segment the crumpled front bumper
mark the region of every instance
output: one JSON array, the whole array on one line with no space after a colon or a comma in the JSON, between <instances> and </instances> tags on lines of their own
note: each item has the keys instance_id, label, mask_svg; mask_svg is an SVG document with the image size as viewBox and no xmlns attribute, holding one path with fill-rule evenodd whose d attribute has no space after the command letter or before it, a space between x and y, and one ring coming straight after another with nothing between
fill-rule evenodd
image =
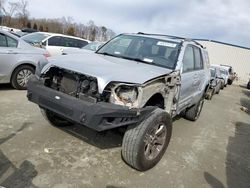
<instances>
[{"instance_id":1,"label":"crumpled front bumper","mask_svg":"<svg viewBox=\"0 0 250 188\"><path fill-rule=\"evenodd\" d=\"M105 102L100 102L94 103L82 100L68 95L45 86L44 86L42 81L38 80L36 76L32 76L28 81L27 90L27 96L28 100L37 104L42 108L49 110L55 113L64 118L74 122L88 127L97 131L101 131L134 124L142 120L153 111L157 107L148 107L141 109L130 109L126 107Z\"/></svg>"}]
</instances>

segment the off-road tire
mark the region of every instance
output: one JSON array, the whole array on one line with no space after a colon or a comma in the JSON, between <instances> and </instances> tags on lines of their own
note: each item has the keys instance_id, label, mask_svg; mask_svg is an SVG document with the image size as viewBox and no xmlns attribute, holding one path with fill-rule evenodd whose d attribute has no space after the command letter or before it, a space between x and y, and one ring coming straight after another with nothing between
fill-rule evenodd
<instances>
[{"instance_id":1,"label":"off-road tire","mask_svg":"<svg viewBox=\"0 0 250 188\"><path fill-rule=\"evenodd\" d=\"M129 126L124 136L122 146L122 156L125 162L132 167L140 171L144 171L149 169L155 166L160 160L164 154L170 141L172 133L172 120L170 115L160 108L156 108L148 117L143 120L138 124ZM149 138L154 141L155 137L150 137L151 133L160 129L159 128L166 132L160 133L166 135L162 139L163 144L156 146L161 149L156 151L160 152L154 156L156 157L150 159L147 155L145 150L147 146L149 147L148 142L147 142ZM152 149L151 152L154 150L150 147Z\"/></svg>"},{"instance_id":2,"label":"off-road tire","mask_svg":"<svg viewBox=\"0 0 250 188\"><path fill-rule=\"evenodd\" d=\"M48 110L40 108L42 114L45 119L52 125L58 127L62 127L72 125L73 123L63 118Z\"/></svg>"},{"instance_id":3,"label":"off-road tire","mask_svg":"<svg viewBox=\"0 0 250 188\"><path fill-rule=\"evenodd\" d=\"M247 85L247 89L250 89L250 80Z\"/></svg>"},{"instance_id":4,"label":"off-road tire","mask_svg":"<svg viewBox=\"0 0 250 188\"><path fill-rule=\"evenodd\" d=\"M186 110L185 114L185 118L192 121L196 121L199 117L203 107L204 101L203 97L198 103Z\"/></svg>"},{"instance_id":5,"label":"off-road tire","mask_svg":"<svg viewBox=\"0 0 250 188\"><path fill-rule=\"evenodd\" d=\"M220 89L223 90L225 86L224 82L223 84L222 82L221 85Z\"/></svg>"},{"instance_id":6,"label":"off-road tire","mask_svg":"<svg viewBox=\"0 0 250 188\"><path fill-rule=\"evenodd\" d=\"M210 100L212 100L212 98L214 94L214 89L212 90L207 93L206 92L205 99Z\"/></svg>"},{"instance_id":7,"label":"off-road tire","mask_svg":"<svg viewBox=\"0 0 250 188\"><path fill-rule=\"evenodd\" d=\"M216 94L219 94L220 92L221 85L220 86L219 88L218 91L215 92ZM221 84L221 83L220 83Z\"/></svg>"},{"instance_id":8,"label":"off-road tire","mask_svg":"<svg viewBox=\"0 0 250 188\"><path fill-rule=\"evenodd\" d=\"M35 72L35 71L34 67L33 67L29 65L22 65L18 67L17 67L12 74L11 79L11 84L14 88L19 90L23 90L27 89L27 85L23 86L20 85L17 80L18 75L21 71L26 70L30 71L33 75Z\"/></svg>"}]
</instances>

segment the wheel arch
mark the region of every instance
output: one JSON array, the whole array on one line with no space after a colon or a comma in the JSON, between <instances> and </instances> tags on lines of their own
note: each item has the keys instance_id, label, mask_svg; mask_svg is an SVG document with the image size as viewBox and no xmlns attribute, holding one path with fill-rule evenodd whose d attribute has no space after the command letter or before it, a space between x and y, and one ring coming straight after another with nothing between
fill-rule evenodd
<instances>
[{"instance_id":1,"label":"wheel arch","mask_svg":"<svg viewBox=\"0 0 250 188\"><path fill-rule=\"evenodd\" d=\"M14 66L13 70L12 70L10 78L10 82L11 82L13 75L13 74L17 68L19 68L21 66L27 65L33 67L35 70L36 68L36 64L34 62L30 61L24 61L26 62L21 62L17 64L15 65L17 66Z\"/></svg>"},{"instance_id":2,"label":"wheel arch","mask_svg":"<svg viewBox=\"0 0 250 188\"><path fill-rule=\"evenodd\" d=\"M150 97L149 98L146 102L145 101L144 107L149 106L157 106L163 109L164 109L165 105L164 102L164 98L162 94L163 93L158 92L154 94Z\"/></svg>"}]
</instances>

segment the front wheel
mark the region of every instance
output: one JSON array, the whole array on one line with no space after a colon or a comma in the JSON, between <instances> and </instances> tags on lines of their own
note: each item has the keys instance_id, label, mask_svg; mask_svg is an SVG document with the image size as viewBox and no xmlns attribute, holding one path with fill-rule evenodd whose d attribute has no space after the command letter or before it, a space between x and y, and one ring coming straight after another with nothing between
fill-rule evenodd
<instances>
[{"instance_id":1,"label":"front wheel","mask_svg":"<svg viewBox=\"0 0 250 188\"><path fill-rule=\"evenodd\" d=\"M51 125L58 127L60 127L72 125L73 124L69 121L61 117L50 111L46 109L42 109L42 108L40 109L43 116Z\"/></svg>"},{"instance_id":2,"label":"front wheel","mask_svg":"<svg viewBox=\"0 0 250 188\"><path fill-rule=\"evenodd\" d=\"M210 100L212 100L212 98L214 94L214 89L210 89L205 95L205 99Z\"/></svg>"},{"instance_id":3,"label":"front wheel","mask_svg":"<svg viewBox=\"0 0 250 188\"><path fill-rule=\"evenodd\" d=\"M124 136L122 146L122 154L123 158L127 164L136 169L140 171L144 171L149 169L156 165L160 160L164 154L170 141L171 136L172 132L172 121L170 115L161 109L157 108L150 115L150 116L145 119L137 125L129 126Z\"/></svg>"}]
</instances>

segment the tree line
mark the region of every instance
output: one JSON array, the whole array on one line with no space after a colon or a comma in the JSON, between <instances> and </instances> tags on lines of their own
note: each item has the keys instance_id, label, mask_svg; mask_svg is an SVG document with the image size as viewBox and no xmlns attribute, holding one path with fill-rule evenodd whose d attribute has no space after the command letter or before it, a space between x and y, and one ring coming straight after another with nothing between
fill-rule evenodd
<instances>
[{"instance_id":1,"label":"tree line","mask_svg":"<svg viewBox=\"0 0 250 188\"><path fill-rule=\"evenodd\" d=\"M87 24L79 23L75 22L72 17L66 17L51 19L42 18L40 19L34 18L30 18L30 14L28 10L28 0L21 0L8 2L7 0L0 0L0 24L5 26L10 27L21 29L26 28L31 28L40 31L50 32L57 33L65 34L79 37L93 41L106 41L115 36L115 32L108 28L104 26L97 26L91 19Z\"/></svg>"}]
</instances>

